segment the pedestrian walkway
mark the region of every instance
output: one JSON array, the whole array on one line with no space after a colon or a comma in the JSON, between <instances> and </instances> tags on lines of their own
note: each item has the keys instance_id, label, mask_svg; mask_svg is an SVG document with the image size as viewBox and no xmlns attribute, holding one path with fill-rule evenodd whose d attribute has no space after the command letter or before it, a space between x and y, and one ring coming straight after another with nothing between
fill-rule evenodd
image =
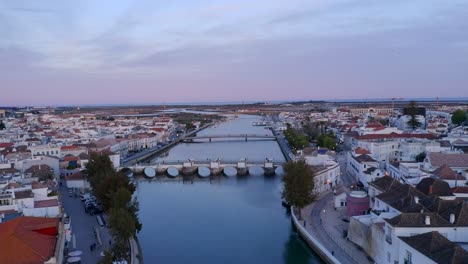
<instances>
[{"instance_id":1,"label":"pedestrian walkway","mask_svg":"<svg viewBox=\"0 0 468 264\"><path fill-rule=\"evenodd\" d=\"M319 196L316 202L306 207L302 211L303 218L306 222L306 227L309 232L343 264L363 264L372 263L364 252L351 242L347 240L346 236L344 235L347 230L349 223L343 221L345 211L341 210L335 210L334 205L334 195L330 191Z\"/></svg>"},{"instance_id":2,"label":"pedestrian walkway","mask_svg":"<svg viewBox=\"0 0 468 264\"><path fill-rule=\"evenodd\" d=\"M107 228L105 227L99 227L95 215L91 216L85 212L83 204L78 196L76 197L70 197L64 183L60 188L60 192L62 204L65 213L71 217L71 221L72 237L71 241L67 243L68 252L78 250L84 252L80 255L81 263L97 263L102 257L101 253L110 248L111 241L111 237ZM93 244L97 246L91 250ZM97 240L99 236L100 241Z\"/></svg>"}]
</instances>

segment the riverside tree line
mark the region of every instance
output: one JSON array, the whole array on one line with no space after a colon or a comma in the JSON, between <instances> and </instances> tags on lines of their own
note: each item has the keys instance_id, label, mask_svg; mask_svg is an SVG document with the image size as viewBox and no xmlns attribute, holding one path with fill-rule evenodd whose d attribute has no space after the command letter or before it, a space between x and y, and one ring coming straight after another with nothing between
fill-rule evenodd
<instances>
[{"instance_id":1,"label":"riverside tree line","mask_svg":"<svg viewBox=\"0 0 468 264\"><path fill-rule=\"evenodd\" d=\"M101 154L93 153L86 167L86 175L93 191L93 193L100 202L108 216L109 228L114 241L112 245L111 251L105 252L105 256L101 263L111 263L115 260L129 259L128 253L129 251L129 239L136 236L137 232L141 231L142 225L138 218L139 205L136 199L132 198L136 188L134 184L129 181L128 177L124 174L115 170L107 154Z\"/></svg>"}]
</instances>

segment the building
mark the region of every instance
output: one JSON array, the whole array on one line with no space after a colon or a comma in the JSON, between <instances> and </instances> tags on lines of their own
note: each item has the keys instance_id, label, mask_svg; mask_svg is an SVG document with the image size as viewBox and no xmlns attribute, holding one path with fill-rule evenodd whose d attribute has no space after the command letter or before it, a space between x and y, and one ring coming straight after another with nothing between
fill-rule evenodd
<instances>
[{"instance_id":1,"label":"building","mask_svg":"<svg viewBox=\"0 0 468 264\"><path fill-rule=\"evenodd\" d=\"M29 217L25 216L21 216L17 218L0 224L0 261L3 263L16 263L20 264L39 263L58 263L59 256L55 256L55 249L60 246L57 237L60 223L58 218ZM57 253L62 255L62 252Z\"/></svg>"},{"instance_id":2,"label":"building","mask_svg":"<svg viewBox=\"0 0 468 264\"><path fill-rule=\"evenodd\" d=\"M459 264L468 263L468 252L449 240L438 232L433 231L430 232L408 237L399 237L400 241L400 246L399 250L400 254L399 259L399 263L412 264L422 263L433 264Z\"/></svg>"},{"instance_id":3,"label":"building","mask_svg":"<svg viewBox=\"0 0 468 264\"><path fill-rule=\"evenodd\" d=\"M45 155L48 156L54 156L58 158L62 157L61 156L61 148L58 146L48 144L46 145L40 145L30 146L29 149L31 152L33 156Z\"/></svg>"}]
</instances>

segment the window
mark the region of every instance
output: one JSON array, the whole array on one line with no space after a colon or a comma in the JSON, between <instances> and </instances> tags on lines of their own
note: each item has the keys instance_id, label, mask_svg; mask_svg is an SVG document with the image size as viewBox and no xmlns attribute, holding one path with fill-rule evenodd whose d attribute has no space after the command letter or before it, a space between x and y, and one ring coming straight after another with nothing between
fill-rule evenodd
<instances>
[{"instance_id":1,"label":"window","mask_svg":"<svg viewBox=\"0 0 468 264\"><path fill-rule=\"evenodd\" d=\"M406 256L404 262L406 264L412 264L412 256L411 251L410 253L407 249L406 252Z\"/></svg>"}]
</instances>

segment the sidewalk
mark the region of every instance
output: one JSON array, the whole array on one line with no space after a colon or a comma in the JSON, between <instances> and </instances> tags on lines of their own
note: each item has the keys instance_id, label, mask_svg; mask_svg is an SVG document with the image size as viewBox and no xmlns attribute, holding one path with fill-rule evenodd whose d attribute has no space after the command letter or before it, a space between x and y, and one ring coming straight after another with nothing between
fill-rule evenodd
<instances>
[{"instance_id":1,"label":"sidewalk","mask_svg":"<svg viewBox=\"0 0 468 264\"><path fill-rule=\"evenodd\" d=\"M305 221L308 232L312 235L326 248L331 252L333 252L335 257L343 264L363 264L374 263L368 259L366 254L351 242L347 240L343 233L347 230L349 223L342 220L346 209L334 210L334 197L333 193L329 192L319 196L316 202L306 207L302 211L302 215Z\"/></svg>"},{"instance_id":2,"label":"sidewalk","mask_svg":"<svg viewBox=\"0 0 468 264\"><path fill-rule=\"evenodd\" d=\"M68 252L78 250L84 252L81 256L81 263L97 263L102 257L100 253L110 248L109 242L111 238L109 231L106 227L99 227L95 215L92 216L85 213L83 204L78 197L69 197L67 189L64 183L59 189L64 210L71 218L72 234L74 237L71 241L67 243ZM94 232L95 228L97 230L101 239L102 244L101 246ZM90 245L94 243L98 244L96 250L90 251Z\"/></svg>"}]
</instances>

